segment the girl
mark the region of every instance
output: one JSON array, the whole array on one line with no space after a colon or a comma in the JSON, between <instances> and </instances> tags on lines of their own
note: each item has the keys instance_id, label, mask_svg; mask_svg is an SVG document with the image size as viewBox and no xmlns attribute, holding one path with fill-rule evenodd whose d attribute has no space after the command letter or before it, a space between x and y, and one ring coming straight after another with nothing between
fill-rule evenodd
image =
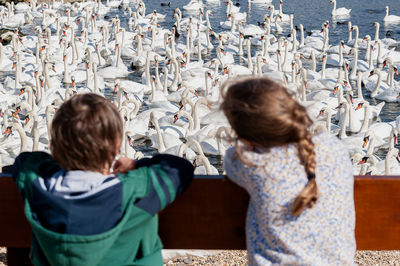
<instances>
[{"instance_id":1,"label":"girl","mask_svg":"<svg viewBox=\"0 0 400 266\"><path fill-rule=\"evenodd\" d=\"M248 258L250 265L282 264L331 265L354 265L355 239L354 233L355 221L352 166L347 150L337 138L325 133L313 137L308 130L312 123L306 112L305 108L293 99L284 86L266 78L246 78L224 86L223 104L221 107L237 136L236 145L228 150L225 157L225 169L227 174L233 181L247 190L250 196L246 225Z\"/></svg>"}]
</instances>

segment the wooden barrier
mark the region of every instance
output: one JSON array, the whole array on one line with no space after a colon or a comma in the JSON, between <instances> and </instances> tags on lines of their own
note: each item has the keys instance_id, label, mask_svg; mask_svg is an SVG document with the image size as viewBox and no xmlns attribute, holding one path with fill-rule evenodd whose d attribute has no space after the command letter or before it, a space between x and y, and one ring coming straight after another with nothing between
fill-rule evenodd
<instances>
[{"instance_id":1,"label":"wooden barrier","mask_svg":"<svg viewBox=\"0 0 400 266\"><path fill-rule=\"evenodd\" d=\"M248 196L245 191L222 176L218 178L203 176L196 178L188 190L163 211L159 214L160 222L159 231L165 248L172 249L245 249L245 219L248 200ZM355 178L356 236L358 250L400 250L400 177L390 176L360 176ZM11 177L1 177L0 182L0 245L8 248L9 265L18 265L27 258L27 250L30 246L30 230L23 211L23 202Z\"/></svg>"}]
</instances>

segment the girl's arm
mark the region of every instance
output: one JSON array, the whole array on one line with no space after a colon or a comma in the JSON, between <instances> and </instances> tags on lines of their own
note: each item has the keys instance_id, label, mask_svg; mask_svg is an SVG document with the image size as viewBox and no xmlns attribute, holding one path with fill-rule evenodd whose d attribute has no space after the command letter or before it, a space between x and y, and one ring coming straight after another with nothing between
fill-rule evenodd
<instances>
[{"instance_id":1,"label":"girl's arm","mask_svg":"<svg viewBox=\"0 0 400 266\"><path fill-rule=\"evenodd\" d=\"M225 167L226 174L229 178L230 179L238 185L248 190L248 186L250 178L250 171L249 167L245 166L235 154L235 147L231 147L233 148L228 149L225 155L224 160L224 169Z\"/></svg>"}]
</instances>

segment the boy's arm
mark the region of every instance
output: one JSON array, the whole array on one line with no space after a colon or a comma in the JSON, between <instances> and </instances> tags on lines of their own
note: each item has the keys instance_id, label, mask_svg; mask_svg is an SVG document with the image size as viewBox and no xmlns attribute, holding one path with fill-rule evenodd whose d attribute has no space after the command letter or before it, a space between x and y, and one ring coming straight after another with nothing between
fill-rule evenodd
<instances>
[{"instance_id":1,"label":"boy's arm","mask_svg":"<svg viewBox=\"0 0 400 266\"><path fill-rule=\"evenodd\" d=\"M143 159L136 162L136 168L147 166L149 168L150 176L150 181L149 192L146 197L142 198L135 203L135 205L153 215L157 213L174 200L176 196L182 194L190 184L193 178L194 167L190 162L185 159L175 156L167 154L159 154L150 159Z\"/></svg>"},{"instance_id":2,"label":"boy's arm","mask_svg":"<svg viewBox=\"0 0 400 266\"><path fill-rule=\"evenodd\" d=\"M55 172L59 170L60 168L58 164L54 162L50 154L43 152L23 152L18 155L15 160L10 170L13 178L17 185L18 189L24 198L25 180L26 176L25 172L30 171L34 171L43 178L51 176Z\"/></svg>"}]
</instances>

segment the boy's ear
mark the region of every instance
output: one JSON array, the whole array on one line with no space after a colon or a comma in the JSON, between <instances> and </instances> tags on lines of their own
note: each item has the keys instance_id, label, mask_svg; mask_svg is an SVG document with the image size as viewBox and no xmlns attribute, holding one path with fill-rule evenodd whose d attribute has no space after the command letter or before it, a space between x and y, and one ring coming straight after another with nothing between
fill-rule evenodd
<instances>
[{"instance_id":1,"label":"boy's ear","mask_svg":"<svg viewBox=\"0 0 400 266\"><path fill-rule=\"evenodd\" d=\"M115 152L116 155L119 154L120 148L122 144L122 140L118 140L116 143Z\"/></svg>"}]
</instances>

